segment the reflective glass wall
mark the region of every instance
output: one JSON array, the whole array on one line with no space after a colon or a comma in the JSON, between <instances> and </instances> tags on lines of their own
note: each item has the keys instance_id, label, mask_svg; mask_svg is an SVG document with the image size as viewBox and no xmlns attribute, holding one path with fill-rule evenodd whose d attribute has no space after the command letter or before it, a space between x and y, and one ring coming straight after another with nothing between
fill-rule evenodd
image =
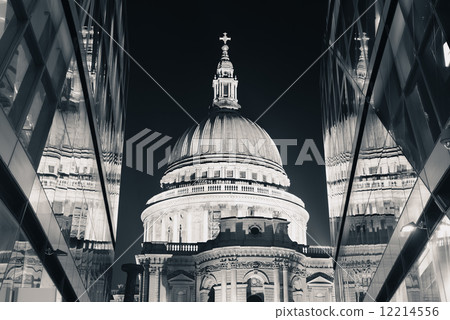
<instances>
[{"instance_id":1,"label":"reflective glass wall","mask_svg":"<svg viewBox=\"0 0 450 320\"><path fill-rule=\"evenodd\" d=\"M120 45L125 46L124 15L121 1L104 1L0 0L0 216L0 301L109 301L111 273L107 270L113 261L116 229L122 153L128 64L123 54L110 37L99 28L98 24L113 35Z\"/></svg>"},{"instance_id":2,"label":"reflective glass wall","mask_svg":"<svg viewBox=\"0 0 450 320\"><path fill-rule=\"evenodd\" d=\"M450 112L448 105L450 95L448 78L449 66L446 62L446 32L442 19L450 20L444 13L449 5L442 1L330 1L325 48L332 45L322 61L321 72L324 148L325 152L330 224L333 244L336 248L335 264L336 296L337 301L369 301L376 300L406 241L399 240L400 221L406 223L420 220L425 206L438 182L448 172L448 153L439 142L439 138L448 123ZM445 204L440 207L441 216L448 209ZM432 180L430 168L440 167L434 171Z\"/></svg>"},{"instance_id":3,"label":"reflective glass wall","mask_svg":"<svg viewBox=\"0 0 450 320\"><path fill-rule=\"evenodd\" d=\"M31 245L25 234L21 231L18 223L11 215L3 202L0 200L0 218L2 222L0 225L0 302L21 301L61 301L61 295L50 277L43 266L42 262Z\"/></svg>"},{"instance_id":4,"label":"reflective glass wall","mask_svg":"<svg viewBox=\"0 0 450 320\"><path fill-rule=\"evenodd\" d=\"M430 302L450 301L450 219L445 216L438 225L426 246L410 270L390 301L409 302L419 302L423 301Z\"/></svg>"}]
</instances>

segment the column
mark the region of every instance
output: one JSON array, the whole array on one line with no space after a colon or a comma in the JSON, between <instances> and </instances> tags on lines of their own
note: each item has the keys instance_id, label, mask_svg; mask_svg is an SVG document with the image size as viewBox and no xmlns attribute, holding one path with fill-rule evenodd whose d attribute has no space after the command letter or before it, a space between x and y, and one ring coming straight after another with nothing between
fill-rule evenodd
<instances>
[{"instance_id":1,"label":"column","mask_svg":"<svg viewBox=\"0 0 450 320\"><path fill-rule=\"evenodd\" d=\"M230 279L231 298L231 302L236 302L237 300L237 269L233 268L229 271L231 272L230 277L231 281Z\"/></svg>"},{"instance_id":2,"label":"column","mask_svg":"<svg viewBox=\"0 0 450 320\"><path fill-rule=\"evenodd\" d=\"M152 237L152 241L169 241L169 239L167 239L167 228L166 223L167 215L163 215L165 216L161 217L162 220L160 234L160 238L156 240L155 233L153 233ZM158 222L159 221L154 221L155 226Z\"/></svg>"},{"instance_id":3,"label":"column","mask_svg":"<svg viewBox=\"0 0 450 320\"><path fill-rule=\"evenodd\" d=\"M124 264L121 266L121 270L127 273L127 277L126 281L124 298L124 302L134 302L134 298L136 281L136 276L143 271L143 267L140 265L135 264L131 263L127 263L129 264Z\"/></svg>"},{"instance_id":4,"label":"column","mask_svg":"<svg viewBox=\"0 0 450 320\"><path fill-rule=\"evenodd\" d=\"M143 222L144 233L143 234L143 242L147 242L149 232L148 229L148 222L144 221L146 222Z\"/></svg>"},{"instance_id":5,"label":"column","mask_svg":"<svg viewBox=\"0 0 450 320\"><path fill-rule=\"evenodd\" d=\"M161 300L160 294L161 290L160 289L161 285L160 272L160 267L156 267L155 274L155 282L154 280L155 285L156 289L155 287L156 295L155 300L156 302L160 302Z\"/></svg>"},{"instance_id":6,"label":"column","mask_svg":"<svg viewBox=\"0 0 450 320\"><path fill-rule=\"evenodd\" d=\"M144 269L143 271L139 276L138 274L139 288L139 302L143 302L143 277Z\"/></svg>"},{"instance_id":7,"label":"column","mask_svg":"<svg viewBox=\"0 0 450 320\"><path fill-rule=\"evenodd\" d=\"M179 225L179 214L178 212L174 215L173 220L173 227L172 238L171 242L178 243L179 243L179 232L180 234Z\"/></svg>"},{"instance_id":8,"label":"column","mask_svg":"<svg viewBox=\"0 0 450 320\"><path fill-rule=\"evenodd\" d=\"M200 294L201 286L202 277L196 270L195 275L195 288L196 292L195 297L196 297L195 301L198 302L202 302Z\"/></svg>"},{"instance_id":9,"label":"column","mask_svg":"<svg viewBox=\"0 0 450 320\"><path fill-rule=\"evenodd\" d=\"M161 287L160 289L161 283L161 265L151 265L149 269L149 284L150 282L148 293L148 301L153 302L159 302L161 298Z\"/></svg>"},{"instance_id":10,"label":"column","mask_svg":"<svg viewBox=\"0 0 450 320\"><path fill-rule=\"evenodd\" d=\"M302 224L301 224L303 228L302 230L303 238L303 243L306 244L307 242L307 227L305 223L303 221Z\"/></svg>"},{"instance_id":11,"label":"column","mask_svg":"<svg viewBox=\"0 0 450 320\"><path fill-rule=\"evenodd\" d=\"M276 266L273 271L274 275L274 302L280 302L280 283L279 270L278 266Z\"/></svg>"},{"instance_id":12,"label":"column","mask_svg":"<svg viewBox=\"0 0 450 320\"><path fill-rule=\"evenodd\" d=\"M283 300L284 302L288 302L288 285L289 287L288 280L288 271L287 266L283 266Z\"/></svg>"},{"instance_id":13,"label":"column","mask_svg":"<svg viewBox=\"0 0 450 320\"><path fill-rule=\"evenodd\" d=\"M149 242L151 241L152 231L152 226L151 221L146 220L146 222L144 224L144 235L143 242Z\"/></svg>"},{"instance_id":14,"label":"column","mask_svg":"<svg viewBox=\"0 0 450 320\"><path fill-rule=\"evenodd\" d=\"M247 207L241 204L238 204L237 207L237 217L245 217L247 214Z\"/></svg>"},{"instance_id":15,"label":"column","mask_svg":"<svg viewBox=\"0 0 450 320\"><path fill-rule=\"evenodd\" d=\"M203 241L205 242L209 240L209 224L208 217L209 213L207 209L205 209L203 215L203 222L202 220L203 226L203 238L202 243Z\"/></svg>"},{"instance_id":16,"label":"column","mask_svg":"<svg viewBox=\"0 0 450 320\"><path fill-rule=\"evenodd\" d=\"M193 215L195 211L188 210L185 214L186 218L186 237L187 237L186 241L190 243L192 243L193 242L192 237L192 213Z\"/></svg>"},{"instance_id":17,"label":"column","mask_svg":"<svg viewBox=\"0 0 450 320\"><path fill-rule=\"evenodd\" d=\"M222 302L226 302L227 290L227 272L226 268L225 268L221 270L222 279L221 280L221 288Z\"/></svg>"},{"instance_id":18,"label":"column","mask_svg":"<svg viewBox=\"0 0 450 320\"><path fill-rule=\"evenodd\" d=\"M149 286L149 262L147 261L145 261L143 265L144 270L143 271L141 278L141 282L140 291L141 302L148 302Z\"/></svg>"},{"instance_id":19,"label":"column","mask_svg":"<svg viewBox=\"0 0 450 320\"><path fill-rule=\"evenodd\" d=\"M157 296L158 286L159 284L155 276L155 272L156 268L152 265L150 265L149 268L149 282L148 297L148 301L151 302L156 302L157 300Z\"/></svg>"},{"instance_id":20,"label":"column","mask_svg":"<svg viewBox=\"0 0 450 320\"><path fill-rule=\"evenodd\" d=\"M160 273L160 301L162 302L166 302L167 300L167 295L166 288L167 282L165 281L166 275L166 270L161 268Z\"/></svg>"}]
</instances>

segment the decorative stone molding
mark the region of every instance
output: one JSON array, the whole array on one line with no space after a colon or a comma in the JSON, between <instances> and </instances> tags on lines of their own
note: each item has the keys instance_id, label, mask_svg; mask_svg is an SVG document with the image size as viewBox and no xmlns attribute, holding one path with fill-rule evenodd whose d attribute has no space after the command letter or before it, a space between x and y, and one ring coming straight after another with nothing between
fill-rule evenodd
<instances>
[{"instance_id":1,"label":"decorative stone molding","mask_svg":"<svg viewBox=\"0 0 450 320\"><path fill-rule=\"evenodd\" d=\"M290 268L289 272L297 276L304 277L304 278L307 277L307 273L306 268L303 268L294 267Z\"/></svg>"},{"instance_id":2,"label":"decorative stone molding","mask_svg":"<svg viewBox=\"0 0 450 320\"><path fill-rule=\"evenodd\" d=\"M170 185L178 183L188 182L195 183L193 182L214 178L214 171L220 171L221 177L226 179L226 171L233 171L233 179L254 182L252 174L256 173L257 177L256 181L262 184L265 183L271 183L285 187L290 185L289 179L282 168L270 162L262 160L252 161L249 163L249 157L242 158L237 164L235 159L229 159L233 161L208 162L207 157L202 157L201 161L197 158L192 158L186 161L183 165L168 172L161 179L161 185ZM240 172L245 172L245 179L239 176ZM195 174L195 180L189 179L194 172ZM207 178L202 177L203 172L207 172ZM266 177L266 181L264 181L262 171ZM218 161L212 157L208 157L212 160ZM185 177L184 181L180 178L184 176Z\"/></svg>"},{"instance_id":3,"label":"decorative stone molding","mask_svg":"<svg viewBox=\"0 0 450 320\"><path fill-rule=\"evenodd\" d=\"M258 278L259 278L261 282L260 285L255 285L258 286L263 286L263 284L268 284L270 283L269 278L267 275L267 274L260 270L251 270L246 273L242 279L242 283L246 283L249 279Z\"/></svg>"},{"instance_id":4,"label":"decorative stone molding","mask_svg":"<svg viewBox=\"0 0 450 320\"><path fill-rule=\"evenodd\" d=\"M216 278L213 274L207 274L207 275L203 277L202 282L201 280L200 290L210 290L213 286L218 285L218 282Z\"/></svg>"},{"instance_id":5,"label":"decorative stone molding","mask_svg":"<svg viewBox=\"0 0 450 320\"><path fill-rule=\"evenodd\" d=\"M267 257L274 258L276 263L283 263L287 260L304 265L311 264L311 258L299 253L292 249L276 247L251 247L231 246L229 247L217 248L204 252L202 252L194 256L194 261L198 264L217 259L229 257L234 257L237 255L240 257Z\"/></svg>"}]
</instances>

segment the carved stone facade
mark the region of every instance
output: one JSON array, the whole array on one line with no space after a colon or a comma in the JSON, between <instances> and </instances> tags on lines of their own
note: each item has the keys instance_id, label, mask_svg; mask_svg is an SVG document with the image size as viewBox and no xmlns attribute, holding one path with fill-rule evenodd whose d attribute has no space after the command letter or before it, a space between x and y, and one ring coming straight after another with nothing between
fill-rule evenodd
<instances>
[{"instance_id":1,"label":"carved stone facade","mask_svg":"<svg viewBox=\"0 0 450 320\"><path fill-rule=\"evenodd\" d=\"M244 218L220 219L220 231L216 239L203 243L189 244L144 243L142 253L136 256L137 262L145 268L140 278L141 301L212 301L229 301L234 302L257 301L293 301L297 302L334 301L333 270L329 249L310 247L292 242L287 235L287 221L279 218L246 217Z\"/></svg>"},{"instance_id":2,"label":"carved stone facade","mask_svg":"<svg viewBox=\"0 0 450 320\"><path fill-rule=\"evenodd\" d=\"M300 243L306 243L306 227L309 216L301 200L285 191L262 186L258 187L233 184L212 184L206 185L198 184L191 187L173 190L175 196L152 204L143 212L141 217L144 224L144 242L164 241L171 242L205 242L217 236L219 218L255 216L271 218L276 217L284 218L291 222L288 232L291 239ZM228 187L236 187L232 194L226 188ZM269 192L278 192L279 196L272 196ZM202 190L210 187L215 187L212 191ZM244 187L250 188L254 191L244 191ZM268 195L261 191L267 191ZM200 192L197 188L202 188Z\"/></svg>"}]
</instances>

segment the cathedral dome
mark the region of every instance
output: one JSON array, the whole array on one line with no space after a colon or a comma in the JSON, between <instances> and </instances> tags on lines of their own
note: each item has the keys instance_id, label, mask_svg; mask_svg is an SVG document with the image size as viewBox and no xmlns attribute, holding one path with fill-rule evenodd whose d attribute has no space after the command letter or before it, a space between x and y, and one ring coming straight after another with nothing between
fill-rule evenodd
<instances>
[{"instance_id":1,"label":"cathedral dome","mask_svg":"<svg viewBox=\"0 0 450 320\"><path fill-rule=\"evenodd\" d=\"M177 141L168 158L168 168L161 180L162 188L169 188L192 184L213 183L229 181L248 184L255 183L283 188L288 188L290 182L283 168L280 154L275 144L265 130L255 123L241 115L237 95L238 81L228 54L229 47L225 44L230 38L225 35L219 39L225 42L222 48L222 56L212 82L214 94L208 117L196 125L187 130Z\"/></svg>"},{"instance_id":2,"label":"cathedral dome","mask_svg":"<svg viewBox=\"0 0 450 320\"><path fill-rule=\"evenodd\" d=\"M250 120L244 117L236 110L224 108L214 108L208 117L196 125L187 130L178 140L173 149L168 162L169 166L169 170L181 161L195 157L201 157L201 161L206 160L217 161L229 159L231 157L236 156L236 161L249 161L251 160L269 164L282 169L282 161L278 150L275 144L266 131Z\"/></svg>"}]
</instances>

